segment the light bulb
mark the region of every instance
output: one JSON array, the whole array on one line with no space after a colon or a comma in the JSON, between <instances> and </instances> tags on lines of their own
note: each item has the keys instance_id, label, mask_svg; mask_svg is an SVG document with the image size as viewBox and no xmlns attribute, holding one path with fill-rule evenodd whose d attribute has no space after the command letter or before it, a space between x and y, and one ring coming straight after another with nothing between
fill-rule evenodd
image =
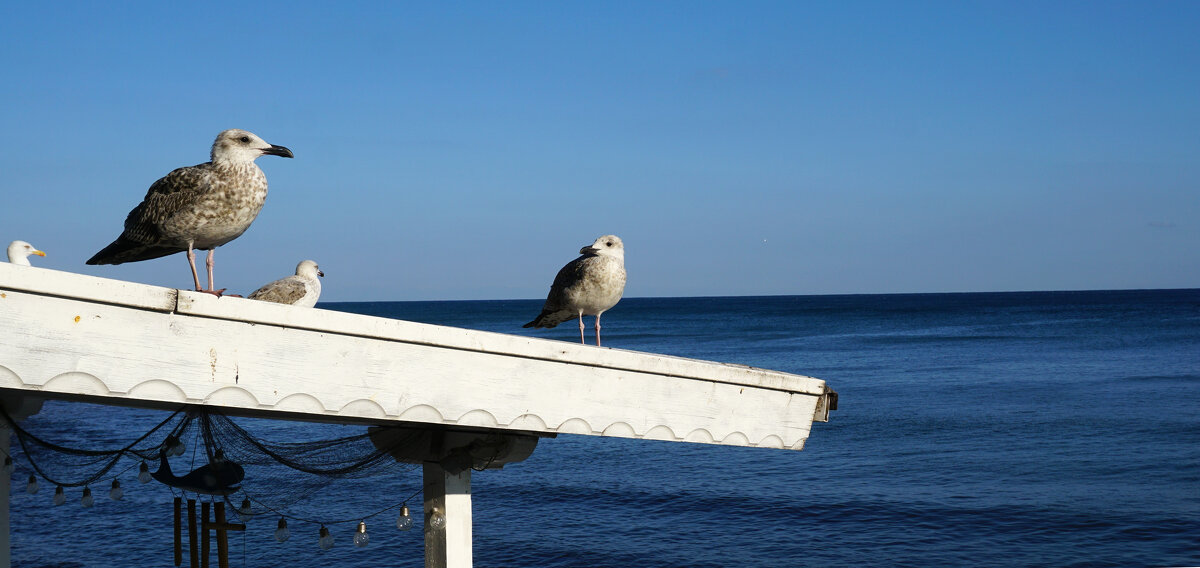
<instances>
[{"instance_id":1,"label":"light bulb","mask_svg":"<svg viewBox=\"0 0 1200 568\"><path fill-rule=\"evenodd\" d=\"M435 530L441 530L445 528L446 524L446 518L440 509L434 508L431 513L429 520L429 527Z\"/></svg>"},{"instance_id":2,"label":"light bulb","mask_svg":"<svg viewBox=\"0 0 1200 568\"><path fill-rule=\"evenodd\" d=\"M123 491L118 480L114 479L111 487L109 495L112 500L116 501L120 501L123 497Z\"/></svg>"},{"instance_id":3,"label":"light bulb","mask_svg":"<svg viewBox=\"0 0 1200 568\"><path fill-rule=\"evenodd\" d=\"M138 477L138 481L142 483L148 483L152 478L147 465L144 461L140 464Z\"/></svg>"},{"instance_id":4,"label":"light bulb","mask_svg":"<svg viewBox=\"0 0 1200 568\"><path fill-rule=\"evenodd\" d=\"M86 508L91 508L94 504L94 499L89 487L85 487L80 501L82 506Z\"/></svg>"},{"instance_id":5,"label":"light bulb","mask_svg":"<svg viewBox=\"0 0 1200 568\"><path fill-rule=\"evenodd\" d=\"M242 522L245 523L249 521L253 516L251 503L249 499L245 498L242 502L240 507L238 508L237 513Z\"/></svg>"},{"instance_id":6,"label":"light bulb","mask_svg":"<svg viewBox=\"0 0 1200 568\"><path fill-rule=\"evenodd\" d=\"M319 532L320 537L318 543L322 550L328 550L332 548L333 544L333 538L329 531L326 527L322 526Z\"/></svg>"},{"instance_id":7,"label":"light bulb","mask_svg":"<svg viewBox=\"0 0 1200 568\"><path fill-rule=\"evenodd\" d=\"M397 518L396 525L399 530L404 531L410 530L413 526L414 522L411 516L407 505L403 505L401 509L399 517Z\"/></svg>"},{"instance_id":8,"label":"light bulb","mask_svg":"<svg viewBox=\"0 0 1200 568\"><path fill-rule=\"evenodd\" d=\"M286 541L290 538L290 533L285 519L281 517L278 522L277 529L274 534L275 539L279 542L282 543Z\"/></svg>"},{"instance_id":9,"label":"light bulb","mask_svg":"<svg viewBox=\"0 0 1200 568\"><path fill-rule=\"evenodd\" d=\"M64 504L66 500L64 490L62 486L57 486L53 498L53 502L55 506Z\"/></svg>"},{"instance_id":10,"label":"light bulb","mask_svg":"<svg viewBox=\"0 0 1200 568\"><path fill-rule=\"evenodd\" d=\"M15 464L10 456L5 456L3 464L3 470L5 475L11 475L15 469Z\"/></svg>"},{"instance_id":11,"label":"light bulb","mask_svg":"<svg viewBox=\"0 0 1200 568\"><path fill-rule=\"evenodd\" d=\"M28 494L36 494L39 488L37 480L35 476L31 474L28 480L26 489Z\"/></svg>"},{"instance_id":12,"label":"light bulb","mask_svg":"<svg viewBox=\"0 0 1200 568\"><path fill-rule=\"evenodd\" d=\"M165 452L167 456L179 456L185 453L186 445L177 437L173 435L167 437L164 441Z\"/></svg>"},{"instance_id":13,"label":"light bulb","mask_svg":"<svg viewBox=\"0 0 1200 568\"><path fill-rule=\"evenodd\" d=\"M369 536L366 531L365 521L360 521L356 532L353 539L354 544L358 547L365 547L369 541Z\"/></svg>"}]
</instances>

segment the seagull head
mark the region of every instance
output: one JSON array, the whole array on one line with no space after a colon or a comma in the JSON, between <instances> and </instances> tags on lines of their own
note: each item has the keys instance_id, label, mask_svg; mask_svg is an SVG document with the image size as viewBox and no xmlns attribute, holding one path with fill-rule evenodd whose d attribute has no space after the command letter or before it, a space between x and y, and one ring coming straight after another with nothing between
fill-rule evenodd
<instances>
[{"instance_id":1,"label":"seagull head","mask_svg":"<svg viewBox=\"0 0 1200 568\"><path fill-rule=\"evenodd\" d=\"M211 152L211 162L216 163L246 163L251 162L263 155L272 155L290 158L294 157L293 153L286 147L269 144L251 132L239 129L228 129L219 134L213 144Z\"/></svg>"},{"instance_id":2,"label":"seagull head","mask_svg":"<svg viewBox=\"0 0 1200 568\"><path fill-rule=\"evenodd\" d=\"M323 277L324 273L319 268L318 264L312 260L304 260L299 263L296 269L296 275L310 278Z\"/></svg>"},{"instance_id":3,"label":"seagull head","mask_svg":"<svg viewBox=\"0 0 1200 568\"><path fill-rule=\"evenodd\" d=\"M620 238L614 235L605 235L596 239L593 244L584 247L580 249L580 254L585 255L594 255L615 257L623 260L624 256L623 242Z\"/></svg>"},{"instance_id":4,"label":"seagull head","mask_svg":"<svg viewBox=\"0 0 1200 568\"><path fill-rule=\"evenodd\" d=\"M16 240L9 245L7 252L9 262L14 264L27 266L31 265L28 259L29 255L35 255L45 257L46 253L37 249L29 243L24 241Z\"/></svg>"}]
</instances>

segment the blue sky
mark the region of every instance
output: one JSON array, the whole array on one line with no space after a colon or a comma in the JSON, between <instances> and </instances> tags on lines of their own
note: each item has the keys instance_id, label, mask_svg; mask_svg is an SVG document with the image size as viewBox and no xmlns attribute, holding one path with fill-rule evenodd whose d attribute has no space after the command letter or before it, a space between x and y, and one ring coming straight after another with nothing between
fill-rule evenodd
<instances>
[{"instance_id":1,"label":"blue sky","mask_svg":"<svg viewBox=\"0 0 1200 568\"><path fill-rule=\"evenodd\" d=\"M294 151L296 159L259 158L272 190L262 214L246 234L217 251L217 285L244 294L314 258L325 272L325 301L543 298L556 270L600 234L616 233L627 243L628 297L1200 287L1200 3L1191 2L748 2L208 3L184 9L169 3L6 3L0 16L0 240L26 239L49 253L39 266L173 287L191 286L184 255L118 266L85 266L84 261L118 235L125 217L152 182L174 168L206 161L212 140L223 128L245 128Z\"/></svg>"}]
</instances>

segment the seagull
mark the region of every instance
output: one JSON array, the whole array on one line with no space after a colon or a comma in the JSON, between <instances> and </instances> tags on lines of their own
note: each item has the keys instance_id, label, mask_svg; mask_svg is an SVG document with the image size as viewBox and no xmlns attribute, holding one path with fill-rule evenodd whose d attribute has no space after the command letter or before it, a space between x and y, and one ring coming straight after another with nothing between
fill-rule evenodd
<instances>
[{"instance_id":1,"label":"seagull","mask_svg":"<svg viewBox=\"0 0 1200 568\"><path fill-rule=\"evenodd\" d=\"M558 273L552 285L542 311L533 321L526 323L523 327L553 328L560 323L578 317L581 342L585 344L583 315L595 315L596 345L600 346L600 317L602 313L617 304L621 298L626 280L626 272L624 266L624 248L621 239L614 235L604 235L595 240L593 244L580 249L581 256L565 265Z\"/></svg>"},{"instance_id":2,"label":"seagull","mask_svg":"<svg viewBox=\"0 0 1200 568\"><path fill-rule=\"evenodd\" d=\"M249 295L249 299L285 304L303 307L312 307L317 303L321 290L321 284L319 278L324 276L317 263L311 260L304 260L297 265L295 275L276 280L261 287Z\"/></svg>"},{"instance_id":3,"label":"seagull","mask_svg":"<svg viewBox=\"0 0 1200 568\"><path fill-rule=\"evenodd\" d=\"M186 251L196 290L220 296L225 289L213 290L214 249L238 237L247 230L262 208L267 194L267 179L254 161L261 155L271 155L292 158L293 154L288 148L267 143L253 133L238 128L220 132L212 146L210 162L176 169L151 185L144 199L126 217L123 234L87 261L88 265L111 264L148 260ZM194 249L208 250L207 262L208 289L202 288L195 265Z\"/></svg>"},{"instance_id":4,"label":"seagull","mask_svg":"<svg viewBox=\"0 0 1200 568\"><path fill-rule=\"evenodd\" d=\"M31 255L35 255L45 257L46 253L33 247L30 243L24 241L14 240L8 247L7 251L8 261L13 264L25 266L32 266L28 258Z\"/></svg>"}]
</instances>

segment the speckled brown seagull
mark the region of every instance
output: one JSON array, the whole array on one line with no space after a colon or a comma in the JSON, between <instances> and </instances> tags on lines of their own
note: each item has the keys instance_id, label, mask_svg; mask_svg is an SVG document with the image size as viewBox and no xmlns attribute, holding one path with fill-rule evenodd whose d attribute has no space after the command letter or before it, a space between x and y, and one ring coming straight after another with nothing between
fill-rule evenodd
<instances>
[{"instance_id":1,"label":"speckled brown seagull","mask_svg":"<svg viewBox=\"0 0 1200 568\"><path fill-rule=\"evenodd\" d=\"M626 272L624 266L624 248L621 239L612 234L598 237L592 245L583 247L580 251L581 256L565 265L558 273L552 285L541 314L523 327L551 328L570 319L578 318L581 337L581 343L585 343L583 315L595 315L596 345L600 346L600 317L602 313L617 304L621 298L626 280Z\"/></svg>"},{"instance_id":2,"label":"speckled brown seagull","mask_svg":"<svg viewBox=\"0 0 1200 568\"><path fill-rule=\"evenodd\" d=\"M298 264L294 275L270 282L256 290L247 297L250 299L285 304L303 307L314 307L318 300L321 292L321 284L319 278L324 276L317 263L311 260L304 260Z\"/></svg>"},{"instance_id":3,"label":"speckled brown seagull","mask_svg":"<svg viewBox=\"0 0 1200 568\"><path fill-rule=\"evenodd\" d=\"M154 183L141 203L128 213L122 235L86 262L90 265L120 263L148 260L186 251L196 290L220 296L224 289L215 290L213 282L214 249L231 241L246 231L262 208L268 191L266 177L254 161L261 155L271 155L292 158L293 154L288 148L267 143L253 133L238 128L220 132L213 144L210 162L176 169ZM195 266L194 249L208 250L206 262L209 288L203 289Z\"/></svg>"}]
</instances>

